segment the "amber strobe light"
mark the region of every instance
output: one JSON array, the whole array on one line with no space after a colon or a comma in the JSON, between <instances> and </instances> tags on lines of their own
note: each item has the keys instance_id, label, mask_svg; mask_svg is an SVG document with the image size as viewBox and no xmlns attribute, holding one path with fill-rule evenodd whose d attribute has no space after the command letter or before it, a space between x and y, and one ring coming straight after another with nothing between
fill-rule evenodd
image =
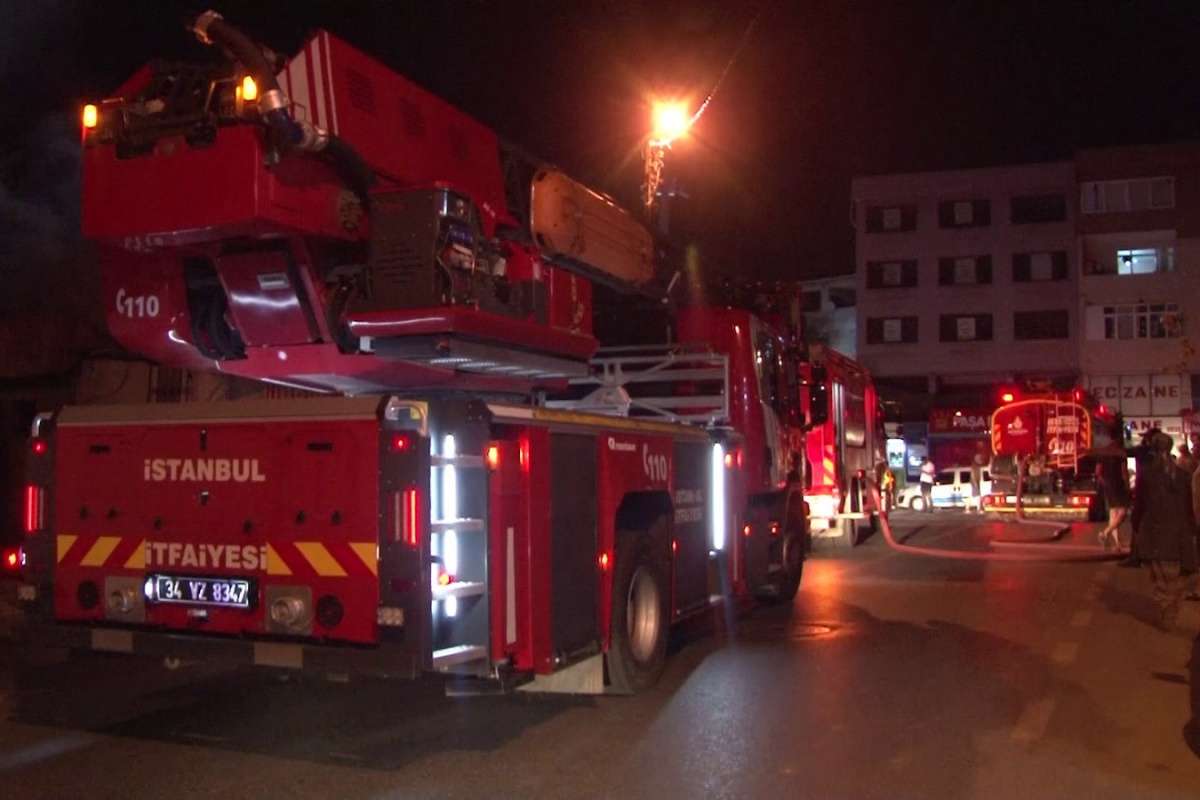
<instances>
[{"instance_id":1,"label":"amber strobe light","mask_svg":"<svg viewBox=\"0 0 1200 800\"><path fill-rule=\"evenodd\" d=\"M82 116L82 124L84 129L94 129L98 124L99 116L96 104L87 104L83 107Z\"/></svg>"},{"instance_id":2,"label":"amber strobe light","mask_svg":"<svg viewBox=\"0 0 1200 800\"><path fill-rule=\"evenodd\" d=\"M241 96L244 102L256 102L258 98L258 92L257 85L253 77L246 75L241 82Z\"/></svg>"}]
</instances>

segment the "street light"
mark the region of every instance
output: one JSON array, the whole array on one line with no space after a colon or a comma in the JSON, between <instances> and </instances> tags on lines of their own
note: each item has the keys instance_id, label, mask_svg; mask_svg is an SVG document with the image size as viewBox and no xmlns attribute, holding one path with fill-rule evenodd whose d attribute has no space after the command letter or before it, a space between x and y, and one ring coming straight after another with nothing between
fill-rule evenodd
<instances>
[{"instance_id":1,"label":"street light","mask_svg":"<svg viewBox=\"0 0 1200 800\"><path fill-rule=\"evenodd\" d=\"M653 125L650 139L652 144L661 145L669 145L674 141L687 133L693 121L693 117L689 114L685 105L679 102L665 102L659 101L654 104L653 111Z\"/></svg>"},{"instance_id":2,"label":"street light","mask_svg":"<svg viewBox=\"0 0 1200 800\"><path fill-rule=\"evenodd\" d=\"M652 130L647 140L644 155L645 175L643 185L643 202L648 212L653 208L662 179L662 172L666 154L674 141L685 135L699 116L700 111L690 115L686 103L675 101L654 101L652 107Z\"/></svg>"}]
</instances>

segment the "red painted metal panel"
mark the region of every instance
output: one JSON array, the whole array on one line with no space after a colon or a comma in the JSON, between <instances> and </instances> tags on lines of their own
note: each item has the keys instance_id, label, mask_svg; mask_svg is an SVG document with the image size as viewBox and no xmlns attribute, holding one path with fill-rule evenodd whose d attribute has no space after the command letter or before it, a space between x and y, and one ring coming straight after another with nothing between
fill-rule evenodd
<instances>
[{"instance_id":1,"label":"red painted metal panel","mask_svg":"<svg viewBox=\"0 0 1200 800\"><path fill-rule=\"evenodd\" d=\"M551 550L550 533L550 437L548 429L531 427L525 432L526 442L524 512L526 516L526 535L517 550L519 649L517 663L519 669L530 669L543 674L553 671Z\"/></svg>"},{"instance_id":2,"label":"red painted metal panel","mask_svg":"<svg viewBox=\"0 0 1200 800\"><path fill-rule=\"evenodd\" d=\"M302 305L305 287L297 285L297 276L292 272L286 252L277 251L257 251L221 256L215 263L229 301L229 310L246 346L297 344L313 341L316 335L309 322L310 313Z\"/></svg>"},{"instance_id":3,"label":"red painted metal panel","mask_svg":"<svg viewBox=\"0 0 1200 800\"><path fill-rule=\"evenodd\" d=\"M661 492L671 497L674 471L672 440L667 436L652 436L630 432L603 432L597 437L598 529L598 543L601 553L608 553L610 567L602 572L598 605L603 649L608 650L611 631L612 581L616 539L615 521L622 502L629 494L637 492Z\"/></svg>"},{"instance_id":4,"label":"red painted metal panel","mask_svg":"<svg viewBox=\"0 0 1200 800\"><path fill-rule=\"evenodd\" d=\"M325 594L338 598L345 610L343 621L328 631L314 621L314 637L362 643L375 642L378 583L376 578L378 425L375 420L335 422L211 422L144 426L71 426L58 429L58 477L55 495L58 555L55 594L56 616L62 620L102 619L104 580L108 575L139 579L150 571L184 575L249 577L259 582L258 606L249 610L207 607L207 619L190 618L184 606L148 604L146 626L224 634L265 634L267 630L263 593L268 585L310 586L314 603ZM93 581L101 593L100 606L88 612L80 608L76 593L82 581Z\"/></svg>"},{"instance_id":5,"label":"red painted metal panel","mask_svg":"<svg viewBox=\"0 0 1200 800\"><path fill-rule=\"evenodd\" d=\"M213 145L192 148L180 137L163 138L148 155L119 160L113 145L83 147L82 229L85 237L141 251L172 245L219 241L238 236L258 236L288 232L319 234L340 238L351 237L338 218L337 196L344 190L331 168L315 158L292 154L272 169L265 166L261 130L249 124L220 128Z\"/></svg>"},{"instance_id":6,"label":"red painted metal panel","mask_svg":"<svg viewBox=\"0 0 1200 800\"><path fill-rule=\"evenodd\" d=\"M353 335L379 337L442 334L456 334L489 341L501 341L515 346L542 352L549 352L581 360L589 359L598 347L595 338L586 333L573 334L563 330L549 330L545 325L504 316L463 306L445 306L420 309L379 312L359 312L347 317L346 323Z\"/></svg>"},{"instance_id":7,"label":"red painted metal panel","mask_svg":"<svg viewBox=\"0 0 1200 800\"><path fill-rule=\"evenodd\" d=\"M565 270L551 267L546 268L549 287L549 327L590 336L592 331L592 285L589 281Z\"/></svg>"},{"instance_id":8,"label":"red painted metal panel","mask_svg":"<svg viewBox=\"0 0 1200 800\"><path fill-rule=\"evenodd\" d=\"M496 218L508 218L497 135L490 129L335 36L323 32L316 35L328 46L328 71L332 92L331 102L336 115L334 127L339 136L349 142L378 173L403 186L436 185L449 186L468 194L484 212L485 233L491 236Z\"/></svg>"}]
</instances>

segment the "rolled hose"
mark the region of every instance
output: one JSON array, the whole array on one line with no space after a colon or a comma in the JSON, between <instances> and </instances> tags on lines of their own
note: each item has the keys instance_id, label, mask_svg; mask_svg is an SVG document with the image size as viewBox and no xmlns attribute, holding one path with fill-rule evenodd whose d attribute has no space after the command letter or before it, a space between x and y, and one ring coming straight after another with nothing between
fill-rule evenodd
<instances>
[{"instance_id":1,"label":"rolled hose","mask_svg":"<svg viewBox=\"0 0 1200 800\"><path fill-rule=\"evenodd\" d=\"M248 36L224 20L219 13L208 9L187 24L202 43L220 45L248 71L260 88L259 110L264 121L285 147L319 155L331 165L343 183L367 206L369 198L369 189L375 181L374 173L357 151L342 139L308 123L296 122L288 112L289 100L279 87L274 68L260 46Z\"/></svg>"}]
</instances>

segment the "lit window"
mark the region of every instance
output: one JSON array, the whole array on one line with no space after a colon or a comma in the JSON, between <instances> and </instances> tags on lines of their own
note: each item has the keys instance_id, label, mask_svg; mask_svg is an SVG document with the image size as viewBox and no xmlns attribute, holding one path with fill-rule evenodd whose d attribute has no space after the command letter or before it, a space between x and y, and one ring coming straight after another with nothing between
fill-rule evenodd
<instances>
[{"instance_id":1,"label":"lit window","mask_svg":"<svg viewBox=\"0 0 1200 800\"><path fill-rule=\"evenodd\" d=\"M893 318L883 319L883 335L882 337L884 342L894 343L903 341L902 326L902 320Z\"/></svg>"},{"instance_id":2,"label":"lit window","mask_svg":"<svg viewBox=\"0 0 1200 800\"><path fill-rule=\"evenodd\" d=\"M972 316L957 317L956 324L957 339L960 341L971 341L976 339L976 319Z\"/></svg>"},{"instance_id":3,"label":"lit window","mask_svg":"<svg viewBox=\"0 0 1200 800\"><path fill-rule=\"evenodd\" d=\"M1173 247L1159 248L1122 249L1117 251L1117 275L1130 275L1147 274L1159 272L1169 272L1173 270Z\"/></svg>"}]
</instances>

